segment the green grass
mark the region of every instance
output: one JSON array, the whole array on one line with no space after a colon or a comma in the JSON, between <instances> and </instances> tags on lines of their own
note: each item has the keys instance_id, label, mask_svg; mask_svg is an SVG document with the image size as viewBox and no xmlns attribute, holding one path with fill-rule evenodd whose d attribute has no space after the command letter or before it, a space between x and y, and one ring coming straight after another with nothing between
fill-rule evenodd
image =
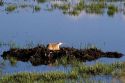
<instances>
[{"instance_id":1,"label":"green grass","mask_svg":"<svg viewBox=\"0 0 125 83\"><path fill-rule=\"evenodd\" d=\"M99 74L107 75L111 74L116 70L121 68L125 65L118 63L112 64L108 65L110 64L104 64L98 63L92 66L88 66L84 65L79 67L79 72L81 73L85 73L87 74L98 75L96 74L101 75Z\"/></svg>"},{"instance_id":2,"label":"green grass","mask_svg":"<svg viewBox=\"0 0 125 83\"><path fill-rule=\"evenodd\" d=\"M57 66L61 65L65 67L67 67L68 65L72 65L70 66L74 67L78 66L83 63L81 62L75 58L71 57L70 58L67 54L66 56L64 56L60 58L58 58L55 62L54 64L53 62L53 66Z\"/></svg>"},{"instance_id":3,"label":"green grass","mask_svg":"<svg viewBox=\"0 0 125 83\"><path fill-rule=\"evenodd\" d=\"M9 5L8 8L7 6L5 10L9 12L11 12L15 10L16 10L17 7L14 5Z\"/></svg>"},{"instance_id":4,"label":"green grass","mask_svg":"<svg viewBox=\"0 0 125 83\"><path fill-rule=\"evenodd\" d=\"M39 83L50 82L54 83L57 82L66 83L64 82L71 80L69 81L73 81L73 79L75 83L77 81L81 78L85 80L86 79L90 78L91 76L100 75L115 75L113 74L114 72L117 73L119 72L115 70L120 70L125 69L125 64L120 63L106 64L97 63L94 65L87 65L83 64L75 67L72 67L71 71L65 73L65 72L58 71L54 71L42 73L36 73L32 72L32 73L27 72L23 72L10 75L6 75L1 78L0 81L2 83L18 83L16 82L21 83L36 83L34 82ZM89 81L88 83L90 83Z\"/></svg>"},{"instance_id":5,"label":"green grass","mask_svg":"<svg viewBox=\"0 0 125 83\"><path fill-rule=\"evenodd\" d=\"M112 5L110 5L109 4L107 13L109 16L113 16L118 10L118 8Z\"/></svg>"},{"instance_id":6,"label":"green grass","mask_svg":"<svg viewBox=\"0 0 125 83\"><path fill-rule=\"evenodd\" d=\"M0 80L0 82L5 83L9 83L7 82L12 83L18 83L16 82L21 83L34 83L36 81L41 81L42 80L48 82L48 81L52 81L57 80L66 79L67 75L66 73L60 72L54 72L40 73L33 73L21 72L23 73L19 73L11 75L7 75Z\"/></svg>"}]
</instances>

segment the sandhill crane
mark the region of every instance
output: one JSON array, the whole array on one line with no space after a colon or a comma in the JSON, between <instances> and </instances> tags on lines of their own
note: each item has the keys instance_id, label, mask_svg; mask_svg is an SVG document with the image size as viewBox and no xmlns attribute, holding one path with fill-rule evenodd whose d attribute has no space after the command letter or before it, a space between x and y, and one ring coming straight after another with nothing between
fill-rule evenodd
<instances>
[{"instance_id":1,"label":"sandhill crane","mask_svg":"<svg viewBox=\"0 0 125 83\"><path fill-rule=\"evenodd\" d=\"M48 49L54 51L60 50L60 45L64 44L60 42L58 43L49 43L47 46Z\"/></svg>"}]
</instances>

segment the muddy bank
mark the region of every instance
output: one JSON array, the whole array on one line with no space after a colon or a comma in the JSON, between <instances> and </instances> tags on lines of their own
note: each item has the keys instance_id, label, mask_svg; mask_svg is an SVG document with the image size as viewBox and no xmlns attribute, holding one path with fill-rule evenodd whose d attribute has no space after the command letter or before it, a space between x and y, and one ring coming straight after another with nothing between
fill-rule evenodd
<instances>
[{"instance_id":1,"label":"muddy bank","mask_svg":"<svg viewBox=\"0 0 125 83\"><path fill-rule=\"evenodd\" d=\"M71 60L73 58L77 59L77 60L85 62L86 61L91 61L102 57L115 58L119 58L123 56L123 54L122 53L114 52L104 52L101 50L97 48L91 48L83 49L79 49L68 47L61 47L59 51L51 51L46 48L46 46L42 45L41 46L33 47L35 48L23 49L13 48L8 51L3 52L3 54L1 55L3 58L4 59L10 59L12 57L16 58L18 62L19 61L23 61L25 62L30 61L34 66L43 64L46 65L52 63L54 63L56 60L61 58L62 57L67 56L67 57L69 58L66 58Z\"/></svg>"}]
</instances>

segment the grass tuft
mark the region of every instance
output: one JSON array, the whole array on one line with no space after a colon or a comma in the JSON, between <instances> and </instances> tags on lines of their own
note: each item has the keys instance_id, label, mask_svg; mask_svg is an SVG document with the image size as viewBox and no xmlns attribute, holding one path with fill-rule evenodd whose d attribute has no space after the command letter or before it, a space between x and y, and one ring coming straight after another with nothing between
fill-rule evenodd
<instances>
[{"instance_id":1,"label":"grass tuft","mask_svg":"<svg viewBox=\"0 0 125 83\"><path fill-rule=\"evenodd\" d=\"M14 5L9 5L8 8L7 6L5 10L9 12L11 12L15 10L16 10L17 7Z\"/></svg>"}]
</instances>

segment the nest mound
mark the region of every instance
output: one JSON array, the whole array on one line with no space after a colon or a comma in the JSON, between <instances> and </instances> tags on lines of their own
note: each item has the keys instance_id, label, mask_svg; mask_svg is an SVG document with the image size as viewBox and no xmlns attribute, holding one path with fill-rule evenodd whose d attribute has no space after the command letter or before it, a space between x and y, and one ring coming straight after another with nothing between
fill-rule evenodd
<instances>
[{"instance_id":1,"label":"nest mound","mask_svg":"<svg viewBox=\"0 0 125 83\"><path fill-rule=\"evenodd\" d=\"M61 47L59 51L51 51L47 49L47 46L46 48L43 44L43 46L39 46L32 48L26 49L12 48L8 51L3 52L3 54L1 55L3 58L4 59L10 59L8 58L12 57L16 58L19 61L30 61L32 64L33 65L48 64L53 63L57 60L56 59L62 58L60 57L67 56L69 58L75 58L80 61L89 61L97 59L101 57L115 58L119 58L123 56L123 54L122 53L114 52L104 52L101 50L96 48L80 49L73 48L69 47Z\"/></svg>"}]
</instances>

